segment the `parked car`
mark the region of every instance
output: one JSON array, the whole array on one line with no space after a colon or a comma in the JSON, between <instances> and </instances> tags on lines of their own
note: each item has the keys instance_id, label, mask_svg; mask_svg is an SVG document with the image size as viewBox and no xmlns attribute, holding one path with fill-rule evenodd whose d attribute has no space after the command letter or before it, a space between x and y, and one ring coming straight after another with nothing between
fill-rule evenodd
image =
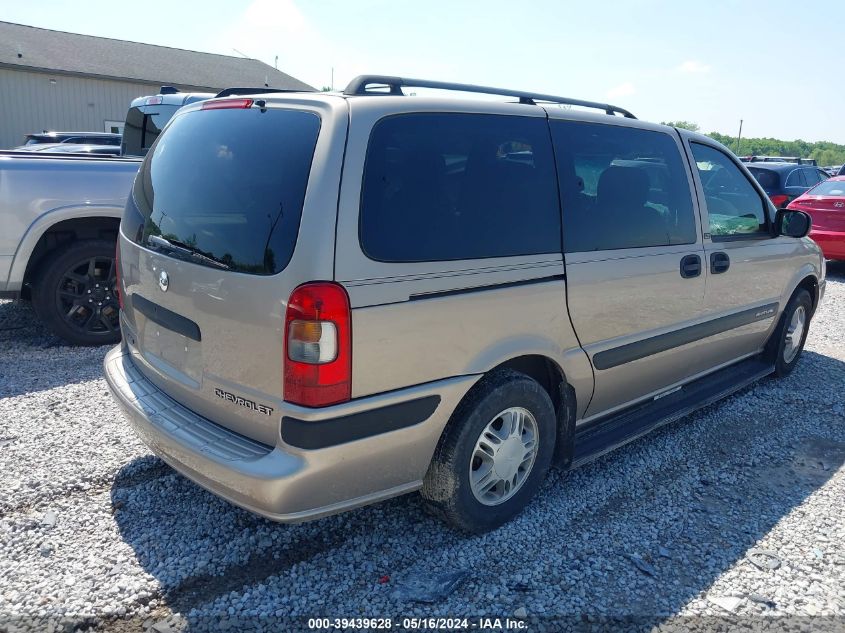
<instances>
[{"instance_id":1,"label":"parked car","mask_svg":"<svg viewBox=\"0 0 845 633\"><path fill-rule=\"evenodd\" d=\"M845 176L837 176L817 185L790 203L788 209L804 211L812 217L812 229L809 236L818 243L825 257L834 260L845 260Z\"/></svg>"},{"instance_id":2,"label":"parked car","mask_svg":"<svg viewBox=\"0 0 845 633\"><path fill-rule=\"evenodd\" d=\"M845 175L845 165L841 165L839 169L837 174L838 176L842 176Z\"/></svg>"},{"instance_id":3,"label":"parked car","mask_svg":"<svg viewBox=\"0 0 845 633\"><path fill-rule=\"evenodd\" d=\"M121 135L113 133L87 132L67 132L46 131L39 133L27 134L25 138L25 145L56 144L66 143L100 145L108 145L119 146L121 142Z\"/></svg>"},{"instance_id":4,"label":"parked car","mask_svg":"<svg viewBox=\"0 0 845 633\"><path fill-rule=\"evenodd\" d=\"M53 144L39 144L25 145L14 149L13 151L24 151L29 152L73 154L98 155L104 155L117 156L121 155L121 149L119 145L97 145L69 143L57 143Z\"/></svg>"},{"instance_id":5,"label":"parked car","mask_svg":"<svg viewBox=\"0 0 845 633\"><path fill-rule=\"evenodd\" d=\"M120 338L117 298L113 291L115 278L114 259L116 234L127 196L142 155L158 131L181 105L209 98L212 94L167 93L133 101L127 117L121 158L90 151L87 156L61 153L63 145L74 151L87 146L70 144L67 137L63 143L52 143L46 152L36 144L27 145L27 151L6 151L0 152L0 236L0 297L31 299L38 316L56 335L73 344L93 345L117 342ZM140 121L145 133L140 135L134 126ZM109 150L121 152L120 146L109 146Z\"/></svg>"},{"instance_id":6,"label":"parked car","mask_svg":"<svg viewBox=\"0 0 845 633\"><path fill-rule=\"evenodd\" d=\"M499 526L524 508L536 492L553 460L564 467L579 465L768 374L787 375L798 361L811 317L824 291L824 263L804 212L775 210L760 186L728 149L703 135L640 121L621 107L519 91L366 75L353 81L343 92L212 99L182 108L150 149L138 173L120 226L118 264L123 342L103 360L107 382L136 432L166 463L225 499L278 522L304 521L417 490L440 517L465 530L482 531ZM515 102L401 95L407 86L503 95ZM561 108L557 104L585 106L601 114Z\"/></svg>"},{"instance_id":7,"label":"parked car","mask_svg":"<svg viewBox=\"0 0 845 633\"><path fill-rule=\"evenodd\" d=\"M778 163L783 162L796 164L817 166L817 160L812 158L791 157L751 155L739 158L743 162L749 162L753 163L760 162L774 162Z\"/></svg>"},{"instance_id":8,"label":"parked car","mask_svg":"<svg viewBox=\"0 0 845 633\"><path fill-rule=\"evenodd\" d=\"M823 170L812 166L801 166L791 163L755 163L746 165L748 169L761 185L773 203L777 208L784 208L793 200L804 193L811 187L825 180L829 177Z\"/></svg>"}]
</instances>

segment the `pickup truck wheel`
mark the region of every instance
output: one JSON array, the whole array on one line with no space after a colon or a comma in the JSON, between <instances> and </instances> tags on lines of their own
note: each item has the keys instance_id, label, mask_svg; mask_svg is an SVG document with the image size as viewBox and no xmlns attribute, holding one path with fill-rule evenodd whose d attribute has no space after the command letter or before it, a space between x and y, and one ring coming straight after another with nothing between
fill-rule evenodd
<instances>
[{"instance_id":1,"label":"pickup truck wheel","mask_svg":"<svg viewBox=\"0 0 845 633\"><path fill-rule=\"evenodd\" d=\"M772 339L769 352L774 355L775 369L773 374L777 377L784 377L789 375L797 364L803 350L807 335L812 314L812 299L806 290L801 289L793 295L784 311L781 322Z\"/></svg>"},{"instance_id":2,"label":"pickup truck wheel","mask_svg":"<svg viewBox=\"0 0 845 633\"><path fill-rule=\"evenodd\" d=\"M556 434L556 415L550 397L540 384L524 374L509 370L495 372L482 378L455 411L440 441L424 481L421 493L432 512L459 529L480 534L502 525L524 509L536 492L546 475L554 453Z\"/></svg>"},{"instance_id":3,"label":"pickup truck wheel","mask_svg":"<svg viewBox=\"0 0 845 633\"><path fill-rule=\"evenodd\" d=\"M83 345L95 345L112 344L120 340L118 298L116 294L115 243L106 239L74 242L58 252L43 264L33 287L33 305L39 317L53 333L72 344Z\"/></svg>"}]
</instances>

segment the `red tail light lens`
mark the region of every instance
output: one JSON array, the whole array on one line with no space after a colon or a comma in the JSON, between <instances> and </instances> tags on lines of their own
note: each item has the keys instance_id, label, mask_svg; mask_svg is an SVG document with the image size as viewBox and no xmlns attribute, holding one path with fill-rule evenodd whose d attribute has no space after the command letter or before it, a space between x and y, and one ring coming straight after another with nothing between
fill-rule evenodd
<instances>
[{"instance_id":1,"label":"red tail light lens","mask_svg":"<svg viewBox=\"0 0 845 633\"><path fill-rule=\"evenodd\" d=\"M347 293L342 286L329 282L314 282L300 286L292 293L286 310L284 352L284 396L286 401L303 406L320 407L347 401L351 398L351 312Z\"/></svg>"},{"instance_id":2,"label":"red tail light lens","mask_svg":"<svg viewBox=\"0 0 845 633\"><path fill-rule=\"evenodd\" d=\"M770 200L774 203L775 207L779 209L785 206L789 200L789 196L782 194L775 194L770 196Z\"/></svg>"},{"instance_id":3,"label":"red tail light lens","mask_svg":"<svg viewBox=\"0 0 845 633\"><path fill-rule=\"evenodd\" d=\"M124 304L122 286L122 278L120 262L120 239L119 235L116 242L115 263L115 286L114 291L117 295L120 309L124 310Z\"/></svg>"},{"instance_id":4,"label":"red tail light lens","mask_svg":"<svg viewBox=\"0 0 845 633\"><path fill-rule=\"evenodd\" d=\"M203 110L230 109L243 109L250 108L253 103L253 99L223 99L219 100L212 100L203 102L201 108Z\"/></svg>"}]
</instances>

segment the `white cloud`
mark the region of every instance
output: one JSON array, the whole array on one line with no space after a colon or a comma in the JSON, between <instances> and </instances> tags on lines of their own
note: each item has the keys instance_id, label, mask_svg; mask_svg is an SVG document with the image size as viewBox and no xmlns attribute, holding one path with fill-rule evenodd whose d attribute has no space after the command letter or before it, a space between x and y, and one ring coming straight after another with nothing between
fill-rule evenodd
<instances>
[{"instance_id":1,"label":"white cloud","mask_svg":"<svg viewBox=\"0 0 845 633\"><path fill-rule=\"evenodd\" d=\"M612 98L617 98L622 97L629 96L634 94L636 90L634 84L628 81L620 84L607 92L607 97Z\"/></svg>"},{"instance_id":2,"label":"white cloud","mask_svg":"<svg viewBox=\"0 0 845 633\"><path fill-rule=\"evenodd\" d=\"M222 40L230 50L221 52L232 55L232 48L272 65L278 55L278 69L319 88L330 83L332 66L334 68L335 88L343 88L343 82L364 71L364 65L347 51L339 51L333 42L324 36L304 14L294 0L253 0L241 15L226 31Z\"/></svg>"},{"instance_id":3,"label":"white cloud","mask_svg":"<svg viewBox=\"0 0 845 633\"><path fill-rule=\"evenodd\" d=\"M707 73L711 71L711 66L695 60L687 60L677 67L677 70L684 73Z\"/></svg>"}]
</instances>

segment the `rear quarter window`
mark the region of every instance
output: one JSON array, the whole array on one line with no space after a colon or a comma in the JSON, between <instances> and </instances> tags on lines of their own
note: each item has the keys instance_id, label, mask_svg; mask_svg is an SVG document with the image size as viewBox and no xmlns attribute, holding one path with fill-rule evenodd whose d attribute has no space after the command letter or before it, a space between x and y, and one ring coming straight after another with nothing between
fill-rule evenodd
<instances>
[{"instance_id":1,"label":"rear quarter window","mask_svg":"<svg viewBox=\"0 0 845 633\"><path fill-rule=\"evenodd\" d=\"M179 115L159 138L142 164L125 211L123 230L128 237L147 247L200 264L247 273L270 275L283 270L291 258L296 241L309 173L321 121L315 113L294 110L249 108L243 109L198 110ZM169 240L176 248L168 248L163 240Z\"/></svg>"},{"instance_id":2,"label":"rear quarter window","mask_svg":"<svg viewBox=\"0 0 845 633\"><path fill-rule=\"evenodd\" d=\"M364 170L358 232L362 249L370 259L387 262L445 261L561 252L560 215L553 154L546 121L542 118L454 113L416 113L390 116L378 122L371 133Z\"/></svg>"}]
</instances>

